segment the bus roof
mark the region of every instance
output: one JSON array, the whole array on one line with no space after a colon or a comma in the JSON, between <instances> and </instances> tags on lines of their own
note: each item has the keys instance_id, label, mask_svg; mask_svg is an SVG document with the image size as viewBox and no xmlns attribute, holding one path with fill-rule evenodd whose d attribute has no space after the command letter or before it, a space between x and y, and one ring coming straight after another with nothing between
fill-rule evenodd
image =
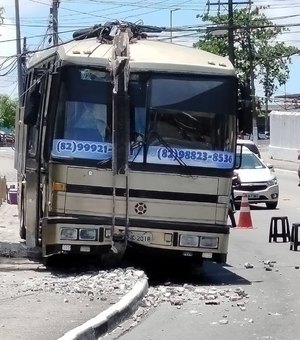
<instances>
[{"instance_id":1,"label":"bus roof","mask_svg":"<svg viewBox=\"0 0 300 340\"><path fill-rule=\"evenodd\" d=\"M138 40L130 45L130 68L131 72L137 71L144 72L149 71L179 73L185 73L223 75L235 75L234 68L228 59L202 50L190 47L164 42L149 40ZM83 65L108 67L112 54L112 44L101 43L94 38L84 40L74 41L43 51L38 52L34 54L28 64L29 68L33 67L54 54L58 54L59 58L63 65L69 63Z\"/></svg>"}]
</instances>

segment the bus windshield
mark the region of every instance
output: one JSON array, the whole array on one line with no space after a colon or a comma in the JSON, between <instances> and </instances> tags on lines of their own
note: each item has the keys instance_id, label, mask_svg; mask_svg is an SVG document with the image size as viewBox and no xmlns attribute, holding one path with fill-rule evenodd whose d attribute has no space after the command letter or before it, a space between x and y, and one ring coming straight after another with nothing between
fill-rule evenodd
<instances>
[{"instance_id":1,"label":"bus windshield","mask_svg":"<svg viewBox=\"0 0 300 340\"><path fill-rule=\"evenodd\" d=\"M59 94L56 117L52 153L52 157L102 160L111 158L111 140L112 136L111 121L111 116L112 86L106 72L98 70L83 68L69 67L62 71L62 77Z\"/></svg>"},{"instance_id":2,"label":"bus windshield","mask_svg":"<svg viewBox=\"0 0 300 340\"><path fill-rule=\"evenodd\" d=\"M178 158L188 166L199 167L225 168L229 169L233 168L234 162L236 97L236 80L232 78L205 76L183 76L179 75L165 76L153 76L148 83L150 90L150 100L143 110L140 93L134 113L136 136L145 142L145 147L141 150L133 152L134 157L131 159L135 162L144 162L154 164L167 164L178 165Z\"/></svg>"},{"instance_id":3,"label":"bus windshield","mask_svg":"<svg viewBox=\"0 0 300 340\"><path fill-rule=\"evenodd\" d=\"M130 147L129 162L143 164L174 165L183 164L193 167L203 167L232 169L234 166L236 106L236 81L234 77L197 75L153 74L148 73L138 74L133 73L130 77L128 90L130 106L130 144L136 147ZM112 156L112 83L109 73L96 69L72 66L63 68L56 112L52 152L52 157L63 159L110 160Z\"/></svg>"}]
</instances>

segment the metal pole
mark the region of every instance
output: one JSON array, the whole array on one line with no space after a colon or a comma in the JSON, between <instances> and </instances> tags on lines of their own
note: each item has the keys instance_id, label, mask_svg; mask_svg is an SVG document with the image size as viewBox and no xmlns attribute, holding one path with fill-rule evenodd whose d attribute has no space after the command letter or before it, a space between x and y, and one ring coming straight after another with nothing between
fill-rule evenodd
<instances>
[{"instance_id":1,"label":"metal pole","mask_svg":"<svg viewBox=\"0 0 300 340\"><path fill-rule=\"evenodd\" d=\"M170 10L170 41L172 44L172 16L173 10Z\"/></svg>"},{"instance_id":2,"label":"metal pole","mask_svg":"<svg viewBox=\"0 0 300 340\"><path fill-rule=\"evenodd\" d=\"M173 12L180 10L180 8L177 8L170 10L170 41L172 44L173 33L172 35L173 27Z\"/></svg>"},{"instance_id":3,"label":"metal pole","mask_svg":"<svg viewBox=\"0 0 300 340\"><path fill-rule=\"evenodd\" d=\"M18 84L18 99L19 107L23 106L22 105L23 84L22 66L21 45L20 23L19 10L19 0L15 0L15 10L16 30L16 44L17 60L17 64Z\"/></svg>"},{"instance_id":4,"label":"metal pole","mask_svg":"<svg viewBox=\"0 0 300 340\"><path fill-rule=\"evenodd\" d=\"M234 51L234 39L233 20L233 2L232 0L228 0L228 49L229 59L234 66L234 58L235 60Z\"/></svg>"},{"instance_id":5,"label":"metal pole","mask_svg":"<svg viewBox=\"0 0 300 340\"><path fill-rule=\"evenodd\" d=\"M255 92L255 82L254 67L253 63L254 59L254 55L251 41L250 32L248 29L248 35L249 53L250 73L250 78L251 94L252 114L252 131L254 144L258 142L258 138L257 119L256 105Z\"/></svg>"},{"instance_id":6,"label":"metal pole","mask_svg":"<svg viewBox=\"0 0 300 340\"><path fill-rule=\"evenodd\" d=\"M268 120L269 115L268 110L269 112L268 102L269 104L269 93L268 89L269 75L269 68L267 65L266 70L266 85L267 83L265 90L265 130L264 132L265 134L267 130L268 132L269 118Z\"/></svg>"},{"instance_id":7,"label":"metal pole","mask_svg":"<svg viewBox=\"0 0 300 340\"><path fill-rule=\"evenodd\" d=\"M52 20L53 32L53 46L58 45L58 10L59 0L53 0Z\"/></svg>"}]
</instances>

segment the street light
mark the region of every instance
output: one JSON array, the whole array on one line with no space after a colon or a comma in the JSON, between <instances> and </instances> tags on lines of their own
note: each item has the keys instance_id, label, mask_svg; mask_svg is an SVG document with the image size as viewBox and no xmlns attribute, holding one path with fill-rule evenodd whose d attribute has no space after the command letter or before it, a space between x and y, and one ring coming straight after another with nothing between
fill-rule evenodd
<instances>
[{"instance_id":1,"label":"street light","mask_svg":"<svg viewBox=\"0 0 300 340\"><path fill-rule=\"evenodd\" d=\"M173 22L172 18L173 20L172 16L173 18L173 12L180 10L180 8L176 8L171 10L170 11L170 41L172 44L172 35L173 25L172 20Z\"/></svg>"}]
</instances>

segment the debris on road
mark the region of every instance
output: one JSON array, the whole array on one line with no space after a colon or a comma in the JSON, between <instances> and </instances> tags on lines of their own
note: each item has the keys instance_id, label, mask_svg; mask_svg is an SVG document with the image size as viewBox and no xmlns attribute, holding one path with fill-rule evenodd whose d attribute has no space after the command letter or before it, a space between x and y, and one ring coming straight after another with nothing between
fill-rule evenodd
<instances>
[{"instance_id":1,"label":"debris on road","mask_svg":"<svg viewBox=\"0 0 300 340\"><path fill-rule=\"evenodd\" d=\"M255 267L254 266L248 262L247 261L244 265L245 268L248 269Z\"/></svg>"}]
</instances>

